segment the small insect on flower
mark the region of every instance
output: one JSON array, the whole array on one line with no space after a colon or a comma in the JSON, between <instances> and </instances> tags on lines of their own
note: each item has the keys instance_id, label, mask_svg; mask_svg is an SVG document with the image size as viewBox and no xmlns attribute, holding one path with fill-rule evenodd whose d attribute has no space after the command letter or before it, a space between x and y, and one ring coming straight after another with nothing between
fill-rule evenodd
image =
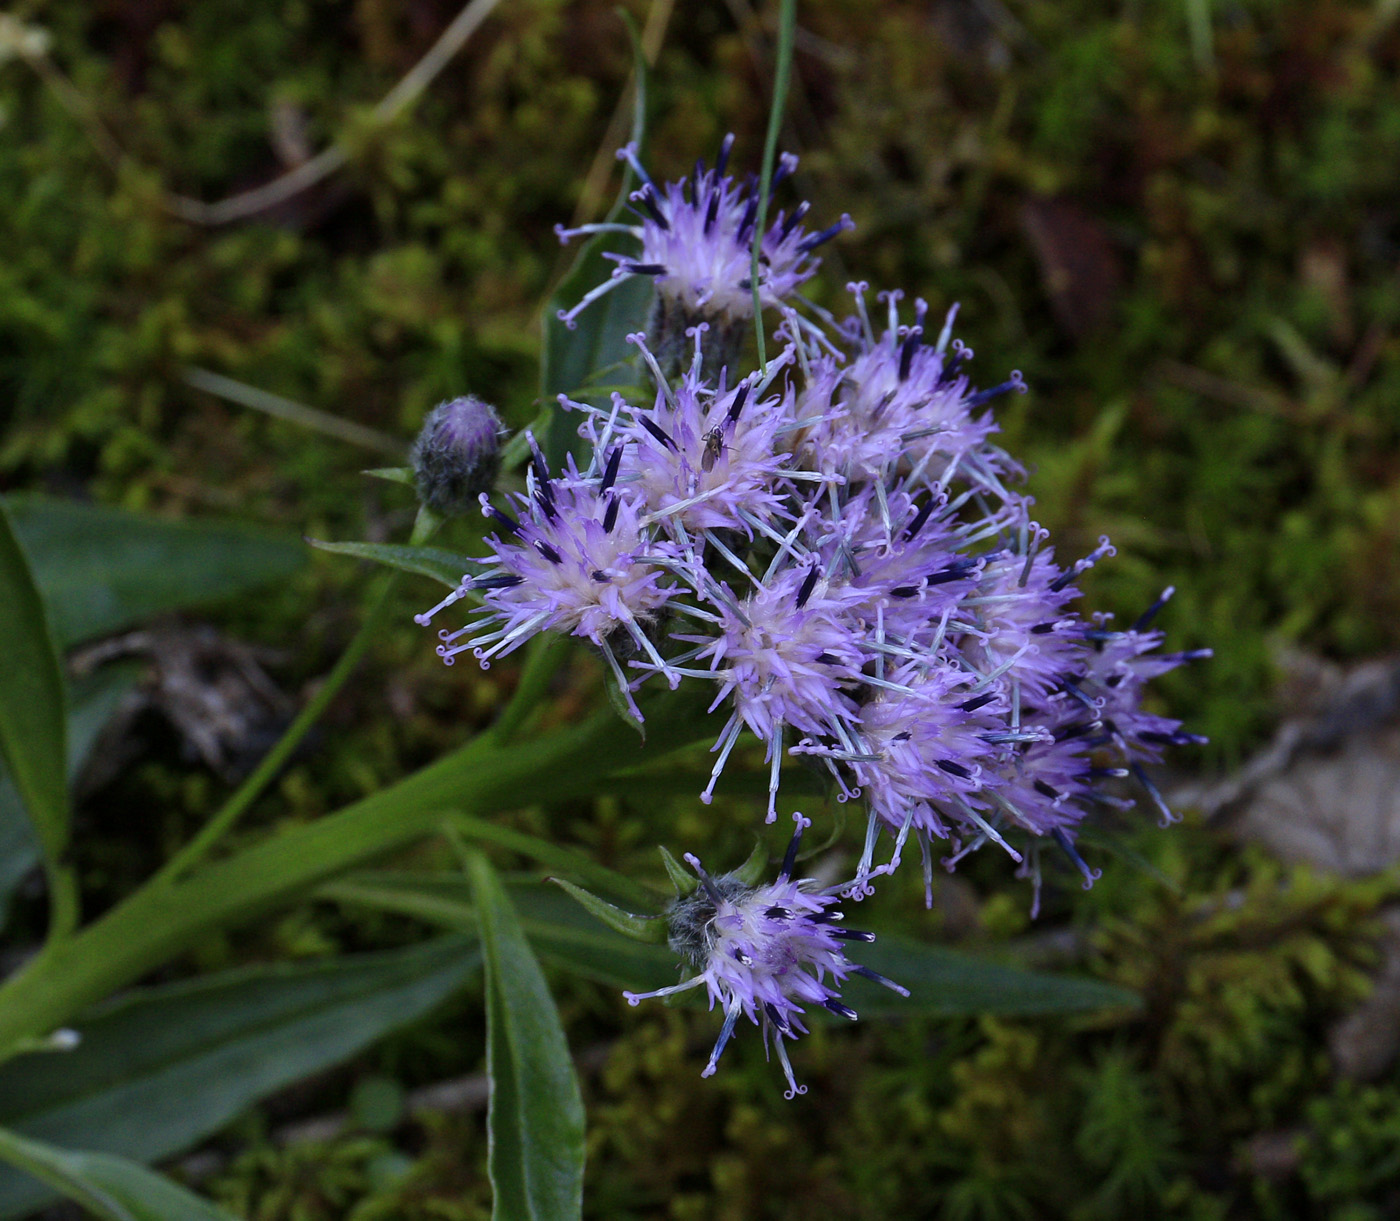
<instances>
[{"instance_id":1,"label":"small insect on flower","mask_svg":"<svg viewBox=\"0 0 1400 1221\"><path fill-rule=\"evenodd\" d=\"M630 1005L706 985L712 1009L719 1002L726 1017L702 1076L711 1076L741 1014L762 1028L765 1045L775 1049L788 1083L787 1099L808 1092L795 1079L784 1041L806 1033L804 1005L818 1005L839 1016L855 1021L857 1013L839 1000L839 987L849 974L861 975L908 997L909 991L900 985L846 958L844 942L874 942L875 934L842 927L837 892L845 887L814 891L810 880L791 877L808 819L795 813L796 826L776 881L756 888L734 873L711 878L692 853L684 858L700 878L698 888L674 901L669 912L669 946L698 972L686 982L649 993L623 993Z\"/></svg>"},{"instance_id":2,"label":"small insect on flower","mask_svg":"<svg viewBox=\"0 0 1400 1221\"><path fill-rule=\"evenodd\" d=\"M701 471L708 474L713 471L715 464L725 451L723 431L722 425L717 425L704 434L701 462Z\"/></svg>"}]
</instances>

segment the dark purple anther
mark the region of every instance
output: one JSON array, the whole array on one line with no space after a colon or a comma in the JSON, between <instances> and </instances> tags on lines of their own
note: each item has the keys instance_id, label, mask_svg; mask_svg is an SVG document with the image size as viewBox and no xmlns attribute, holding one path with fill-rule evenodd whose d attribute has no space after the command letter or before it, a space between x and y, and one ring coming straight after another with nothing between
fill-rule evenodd
<instances>
[{"instance_id":1,"label":"dark purple anther","mask_svg":"<svg viewBox=\"0 0 1400 1221\"><path fill-rule=\"evenodd\" d=\"M742 242L755 224L758 206L758 199L752 196L749 200L736 231L736 236Z\"/></svg>"},{"instance_id":2,"label":"dark purple anther","mask_svg":"<svg viewBox=\"0 0 1400 1221\"><path fill-rule=\"evenodd\" d=\"M1085 878L1084 889L1090 889L1095 881L1101 876L1101 871L1091 869L1083 859L1065 831L1061 828L1055 826L1051 833L1057 844L1073 863Z\"/></svg>"},{"instance_id":3,"label":"dark purple anther","mask_svg":"<svg viewBox=\"0 0 1400 1221\"><path fill-rule=\"evenodd\" d=\"M987 705L997 698L995 692L986 692L957 705L960 711L973 712Z\"/></svg>"},{"instance_id":4,"label":"dark purple anther","mask_svg":"<svg viewBox=\"0 0 1400 1221\"><path fill-rule=\"evenodd\" d=\"M1174 587L1169 586L1162 593L1143 613L1131 626L1130 631L1139 632L1145 630L1156 615L1166 604L1175 593Z\"/></svg>"},{"instance_id":5,"label":"dark purple anther","mask_svg":"<svg viewBox=\"0 0 1400 1221\"><path fill-rule=\"evenodd\" d=\"M802 253L807 253L835 237L845 230L853 227L853 223L848 216L843 216L839 221L819 232L808 236L799 243L797 248Z\"/></svg>"},{"instance_id":6,"label":"dark purple anther","mask_svg":"<svg viewBox=\"0 0 1400 1221\"><path fill-rule=\"evenodd\" d=\"M904 536L905 541L910 541L917 536L930 517L937 503L936 498L930 498L920 508L906 530Z\"/></svg>"},{"instance_id":7,"label":"dark purple anther","mask_svg":"<svg viewBox=\"0 0 1400 1221\"><path fill-rule=\"evenodd\" d=\"M966 401L966 406L970 408L978 406L1013 390L1023 394L1027 391L1023 376L1019 370L1014 370L1008 380L1000 385L972 394Z\"/></svg>"},{"instance_id":8,"label":"dark purple anther","mask_svg":"<svg viewBox=\"0 0 1400 1221\"><path fill-rule=\"evenodd\" d=\"M647 431L660 443L673 452L678 452L678 447L670 435L645 416L640 416L640 422Z\"/></svg>"},{"instance_id":9,"label":"dark purple anther","mask_svg":"<svg viewBox=\"0 0 1400 1221\"><path fill-rule=\"evenodd\" d=\"M505 530L514 535L518 535L520 531L519 523L494 506L488 505L486 509L486 514Z\"/></svg>"},{"instance_id":10,"label":"dark purple anther","mask_svg":"<svg viewBox=\"0 0 1400 1221\"><path fill-rule=\"evenodd\" d=\"M609 457L600 485L600 492L606 492L613 486L618 474L623 453L623 446L616 446Z\"/></svg>"},{"instance_id":11,"label":"dark purple anther","mask_svg":"<svg viewBox=\"0 0 1400 1221\"><path fill-rule=\"evenodd\" d=\"M736 422L748 396L750 385L749 381L743 381L736 389L734 399L727 414L727 419L731 424Z\"/></svg>"},{"instance_id":12,"label":"dark purple anther","mask_svg":"<svg viewBox=\"0 0 1400 1221\"><path fill-rule=\"evenodd\" d=\"M503 574L472 579L471 587L476 590L485 590L510 588L523 584L523 577L511 574Z\"/></svg>"},{"instance_id":13,"label":"dark purple anther","mask_svg":"<svg viewBox=\"0 0 1400 1221\"><path fill-rule=\"evenodd\" d=\"M633 200L640 202L656 223L665 231L670 231L670 225L650 184L632 195Z\"/></svg>"},{"instance_id":14,"label":"dark purple anther","mask_svg":"<svg viewBox=\"0 0 1400 1221\"><path fill-rule=\"evenodd\" d=\"M912 359L922 340L922 330L916 326L910 332L901 347L899 371L899 378L902 382L908 379L912 363Z\"/></svg>"},{"instance_id":15,"label":"dark purple anther","mask_svg":"<svg viewBox=\"0 0 1400 1221\"><path fill-rule=\"evenodd\" d=\"M785 882L790 879L797 860L805 824L803 821L798 821L793 835L788 844L778 878L778 882Z\"/></svg>"},{"instance_id":16,"label":"dark purple anther","mask_svg":"<svg viewBox=\"0 0 1400 1221\"><path fill-rule=\"evenodd\" d=\"M785 240L802 221L810 210L810 203L803 200L783 221L779 229L780 238Z\"/></svg>"}]
</instances>

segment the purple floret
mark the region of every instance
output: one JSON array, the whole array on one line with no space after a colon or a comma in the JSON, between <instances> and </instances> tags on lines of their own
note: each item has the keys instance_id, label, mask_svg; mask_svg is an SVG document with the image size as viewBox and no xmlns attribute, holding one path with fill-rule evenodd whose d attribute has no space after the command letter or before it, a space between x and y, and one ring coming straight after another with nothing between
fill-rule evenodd
<instances>
[{"instance_id":1,"label":"purple floret","mask_svg":"<svg viewBox=\"0 0 1400 1221\"><path fill-rule=\"evenodd\" d=\"M493 658L510 653L543 630L585 637L598 647L611 666L633 716L642 721L614 650L614 643L623 637L650 659L655 668L675 680L647 633L660 611L679 590L661 564L676 559L673 549L649 536L642 523L644 507L623 489L580 478L572 469L568 478L531 477L531 495L510 497L518 520L496 509L483 493L482 511L505 529L487 539L495 565L483 575L464 579L463 586L416 620L425 625L436 613L469 594L478 594L483 604L479 617L456 631L441 631L438 652L449 664L460 653L469 649L485 669Z\"/></svg>"},{"instance_id":2,"label":"purple floret","mask_svg":"<svg viewBox=\"0 0 1400 1221\"><path fill-rule=\"evenodd\" d=\"M634 225L586 225L576 229L556 229L563 242L577 235L611 231L631 234L641 245L637 255L609 254L618 266L611 279L559 316L571 325L584 308L623 278L635 275L652 276L660 299L690 321L709 319L722 326L754 317L754 292L750 277L758 201L755 181L737 183L723 173L734 137L728 136L713 170L698 167L693 176L657 187L640 163L634 145L618 151L644 184L630 196L641 223ZM761 240L758 297L763 308L780 304L815 273L820 262L810 253L818 246L853 225L848 215L821 233L809 233L801 226L808 207L804 204L789 213L779 212ZM798 164L795 155L783 154L774 180L789 176Z\"/></svg>"}]
</instances>

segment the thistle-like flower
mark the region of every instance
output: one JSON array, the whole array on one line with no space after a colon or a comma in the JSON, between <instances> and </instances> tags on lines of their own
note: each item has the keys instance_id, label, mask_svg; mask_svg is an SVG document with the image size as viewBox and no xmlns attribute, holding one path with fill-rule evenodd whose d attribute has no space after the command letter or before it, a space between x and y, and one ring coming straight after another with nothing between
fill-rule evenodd
<instances>
[{"instance_id":1,"label":"thistle-like flower","mask_svg":"<svg viewBox=\"0 0 1400 1221\"><path fill-rule=\"evenodd\" d=\"M795 815L795 830L776 881L763 886L751 886L732 873L711 878L693 854L684 855L701 883L692 893L678 898L669 909L669 945L696 973L686 982L648 993L623 993L630 1005L646 999L673 995L704 985L712 1010L717 1003L724 1011L724 1022L702 1076L711 1077L741 1015L760 1027L766 1044L775 1050L788 1084L788 1100L808 1090L796 1081L784 1042L807 1032L802 1019L808 1006L820 1006L839 1016L856 1021L857 1013L840 1001L840 986L851 973L867 977L907 997L906 988L846 958L845 943L874 941L873 933L844 928L835 892L814 889L809 881L791 877L807 821L800 813Z\"/></svg>"},{"instance_id":2,"label":"thistle-like flower","mask_svg":"<svg viewBox=\"0 0 1400 1221\"><path fill-rule=\"evenodd\" d=\"M650 539L641 521L643 505L615 484L616 466L610 467L600 479L582 479L572 466L566 478L551 480L537 449L526 496L512 497L519 519L498 510L483 492L482 510L504 532L486 539L496 562L482 574L464 577L462 585L415 621L425 626L439 612L470 594L481 597L482 615L458 630L442 630L437 651L447 664L468 648L485 669L495 656L506 655L543 630L587 637L606 658L637 721L642 720L613 646L623 641L648 655L660 672L670 672L645 630L677 590L659 563L675 558L665 543Z\"/></svg>"},{"instance_id":3,"label":"thistle-like flower","mask_svg":"<svg viewBox=\"0 0 1400 1221\"><path fill-rule=\"evenodd\" d=\"M724 174L734 139L731 134L723 141L714 169L698 164L693 176L658 187L644 169L633 144L618 151L643 185L630 195L639 224L587 224L576 229L556 228L561 241L601 231L629 234L639 248L636 254L609 253L608 257L618 264L613 276L584 296L574 308L560 311L559 318L572 327L582 309L632 275L652 276L657 293L648 338L666 368L677 367L686 331L701 322L712 324L719 348L732 356L741 328L753 318L755 293L751 277L753 248L759 205L756 181L736 183ZM816 272L819 262L811 252L854 224L848 215L820 232L809 233L801 226L809 208L805 202L790 212L780 211L760 240L758 304L765 309L780 304ZM797 156L782 154L773 177L773 187L796 170Z\"/></svg>"}]
</instances>

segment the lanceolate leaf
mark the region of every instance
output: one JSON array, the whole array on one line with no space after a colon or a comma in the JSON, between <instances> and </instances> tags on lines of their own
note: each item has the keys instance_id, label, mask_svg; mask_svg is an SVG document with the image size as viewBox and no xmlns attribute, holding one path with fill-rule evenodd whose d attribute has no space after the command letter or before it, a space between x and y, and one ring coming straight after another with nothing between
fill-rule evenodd
<instances>
[{"instance_id":1,"label":"lanceolate leaf","mask_svg":"<svg viewBox=\"0 0 1400 1221\"><path fill-rule=\"evenodd\" d=\"M554 888L535 881L512 879L507 888L523 929L536 953L551 965L619 989L653 990L677 981L676 955L662 946L634 941L608 928ZM318 891L319 896L337 902L411 916L437 926L452 929L477 929L477 913L468 880L456 874L417 872L367 871L328 883Z\"/></svg>"},{"instance_id":2,"label":"lanceolate leaf","mask_svg":"<svg viewBox=\"0 0 1400 1221\"><path fill-rule=\"evenodd\" d=\"M664 916L656 915L643 916L625 911L565 879L552 879L587 911L609 927L633 940L658 944L663 943L667 935L667 922Z\"/></svg>"},{"instance_id":3,"label":"lanceolate leaf","mask_svg":"<svg viewBox=\"0 0 1400 1221\"><path fill-rule=\"evenodd\" d=\"M667 873L678 894L682 896L688 895L699 887L699 876L682 866L664 845L657 845Z\"/></svg>"},{"instance_id":4,"label":"lanceolate leaf","mask_svg":"<svg viewBox=\"0 0 1400 1221\"><path fill-rule=\"evenodd\" d=\"M483 856L473 855L468 862L486 965L488 1071L491 1082L489 1171L495 1194L493 1214L494 1221L568 1221L581 1216L584 1151L584 1115L576 1077L555 1005L501 882Z\"/></svg>"},{"instance_id":5,"label":"lanceolate leaf","mask_svg":"<svg viewBox=\"0 0 1400 1221\"><path fill-rule=\"evenodd\" d=\"M62 1149L0 1129L0 1156L107 1221L237 1221L231 1214L139 1164L112 1155Z\"/></svg>"},{"instance_id":6,"label":"lanceolate leaf","mask_svg":"<svg viewBox=\"0 0 1400 1221\"><path fill-rule=\"evenodd\" d=\"M0 503L0 649L4 649L0 670L0 754L47 858L57 863L67 843L68 803L66 776L66 721L63 680L44 605L24 549L20 544L6 508Z\"/></svg>"},{"instance_id":7,"label":"lanceolate leaf","mask_svg":"<svg viewBox=\"0 0 1400 1221\"><path fill-rule=\"evenodd\" d=\"M306 551L300 540L235 521L175 521L138 515L104 507L33 496L6 497L17 533L30 557L37 583L49 610L56 640L65 647L139 623L154 615L216 601L287 577L305 562Z\"/></svg>"},{"instance_id":8,"label":"lanceolate leaf","mask_svg":"<svg viewBox=\"0 0 1400 1221\"><path fill-rule=\"evenodd\" d=\"M440 548L391 544L378 544L363 542L330 542L308 538L310 544L320 550L370 560L393 568L428 577L454 588L460 585L464 576L480 574L487 567L483 563Z\"/></svg>"},{"instance_id":9,"label":"lanceolate leaf","mask_svg":"<svg viewBox=\"0 0 1400 1221\"><path fill-rule=\"evenodd\" d=\"M488 843L516 852L556 872L570 873L600 890L606 891L614 898L644 909L654 909L658 904L657 894L624 875L599 864L582 852L523 833L489 820L462 815L452 815L451 823L462 836L479 843Z\"/></svg>"},{"instance_id":10,"label":"lanceolate leaf","mask_svg":"<svg viewBox=\"0 0 1400 1221\"><path fill-rule=\"evenodd\" d=\"M387 1032L416 1019L479 971L480 956L472 936L454 936L410 948L314 963L238 969L192 981L130 992L74 1025L83 1038L76 1051L26 1055L0 1065L0 1123L33 1138L152 1162L179 1152L215 1131L263 1096L351 1056ZM0 1167L0 1218L15 1217L43 1204L50 1192L28 1177Z\"/></svg>"},{"instance_id":11,"label":"lanceolate leaf","mask_svg":"<svg viewBox=\"0 0 1400 1221\"><path fill-rule=\"evenodd\" d=\"M72 782L88 757L99 733L136 680L133 670L125 666L109 666L72 685L67 723L67 779ZM9 898L15 885L38 862L38 849L32 827L8 773L0 763L0 929L4 928Z\"/></svg>"},{"instance_id":12,"label":"lanceolate leaf","mask_svg":"<svg viewBox=\"0 0 1400 1221\"><path fill-rule=\"evenodd\" d=\"M843 997L863 1018L881 1013L947 1016L1061 1014L1109 1008L1134 1008L1142 1003L1135 993L1100 981L1000 965L983 957L881 933L874 943L853 948L851 958L909 988L911 996L906 1000L884 988L858 979L851 981Z\"/></svg>"},{"instance_id":13,"label":"lanceolate leaf","mask_svg":"<svg viewBox=\"0 0 1400 1221\"><path fill-rule=\"evenodd\" d=\"M572 329L558 318L560 309L572 309L589 290L609 280L617 265L603 257L604 251L631 253L636 244L626 234L602 234L584 242L570 270L546 304L541 375L542 398L551 403L560 392L582 401L590 401L589 386L595 386L594 395L605 401L607 391L597 383L627 381L614 374L637 354L625 338L629 333L645 329L653 291L647 276L633 276L582 311ZM549 463L556 468L578 443L577 420L556 409L542 442ZM636 33L629 20L634 52L635 96L632 142L641 147L645 139L647 68ZM621 190L606 220L615 222L624 216L632 183L631 171L625 171Z\"/></svg>"},{"instance_id":14,"label":"lanceolate leaf","mask_svg":"<svg viewBox=\"0 0 1400 1221\"><path fill-rule=\"evenodd\" d=\"M410 486L414 486L415 478L412 466L365 469L361 473L367 476Z\"/></svg>"}]
</instances>

